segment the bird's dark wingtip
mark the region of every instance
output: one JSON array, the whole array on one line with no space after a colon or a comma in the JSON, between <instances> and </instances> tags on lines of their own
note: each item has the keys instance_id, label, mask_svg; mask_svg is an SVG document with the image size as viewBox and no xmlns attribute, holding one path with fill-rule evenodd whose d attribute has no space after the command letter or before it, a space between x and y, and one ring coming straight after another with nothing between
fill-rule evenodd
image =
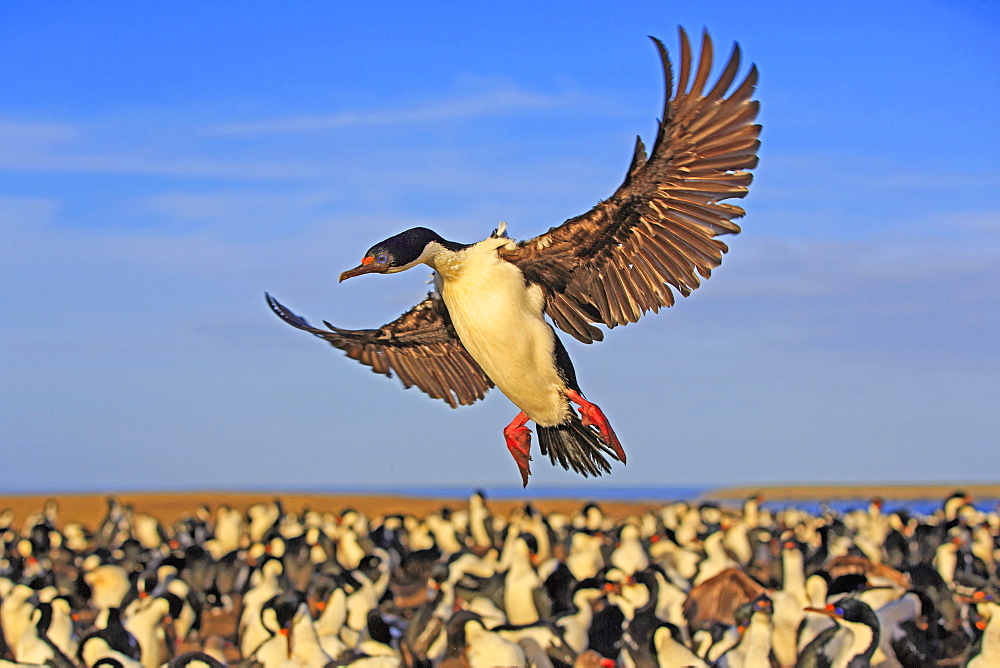
<instances>
[{"instance_id":1,"label":"bird's dark wingtip","mask_svg":"<svg viewBox=\"0 0 1000 668\"><path fill-rule=\"evenodd\" d=\"M280 305L275 298L265 291L264 295L266 303L271 309L277 313L280 309Z\"/></svg>"},{"instance_id":2,"label":"bird's dark wingtip","mask_svg":"<svg viewBox=\"0 0 1000 668\"><path fill-rule=\"evenodd\" d=\"M283 319L287 320L287 316L291 315L287 308L286 308L272 296L267 292L265 292L265 299L268 306L274 313Z\"/></svg>"},{"instance_id":3,"label":"bird's dark wingtip","mask_svg":"<svg viewBox=\"0 0 1000 668\"><path fill-rule=\"evenodd\" d=\"M319 332L314 328L305 319L292 312L267 292L265 292L265 298L268 305L273 312L282 320L293 327L314 333Z\"/></svg>"}]
</instances>

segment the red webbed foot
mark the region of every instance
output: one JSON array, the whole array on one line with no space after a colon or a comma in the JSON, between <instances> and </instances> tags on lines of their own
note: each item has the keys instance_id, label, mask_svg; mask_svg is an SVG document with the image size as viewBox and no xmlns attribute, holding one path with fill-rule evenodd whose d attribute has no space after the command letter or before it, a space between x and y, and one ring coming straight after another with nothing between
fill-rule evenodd
<instances>
[{"instance_id":1,"label":"red webbed foot","mask_svg":"<svg viewBox=\"0 0 1000 668\"><path fill-rule=\"evenodd\" d=\"M622 463L626 463L626 455L608 419L597 405L584 399L580 393L573 390L567 390L566 395L571 401L579 405L579 412L581 416L581 421L584 426L594 426L599 430L603 441L614 451L616 456Z\"/></svg>"},{"instance_id":2,"label":"red webbed foot","mask_svg":"<svg viewBox=\"0 0 1000 668\"><path fill-rule=\"evenodd\" d=\"M522 479L523 487L526 487L531 473L529 463L531 459L530 452L531 432L525 425L530 418L522 411L515 418L503 431L507 446L517 465Z\"/></svg>"}]
</instances>

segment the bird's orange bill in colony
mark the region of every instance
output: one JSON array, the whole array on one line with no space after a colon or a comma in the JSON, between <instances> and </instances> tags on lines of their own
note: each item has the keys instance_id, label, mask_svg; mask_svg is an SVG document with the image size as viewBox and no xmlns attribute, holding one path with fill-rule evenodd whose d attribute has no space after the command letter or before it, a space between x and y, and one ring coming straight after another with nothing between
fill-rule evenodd
<instances>
[{"instance_id":1,"label":"bird's orange bill in colony","mask_svg":"<svg viewBox=\"0 0 1000 668\"><path fill-rule=\"evenodd\" d=\"M741 52L737 44L717 80L709 87L714 48L707 33L703 35L700 56L695 60L686 32L679 30L680 58L676 88L667 49L654 37L665 75L666 99L657 135L648 158L642 140L638 140L624 181L614 194L587 212L524 242L508 239L504 223L483 241L467 244L448 241L426 228L412 228L373 245L358 266L342 273L340 281L363 274L396 273L423 263L434 271L434 290L410 311L378 329L354 330L314 327L268 295L268 304L286 323L319 336L378 373L391 376L394 371L406 387L414 386L454 407L475 403L494 385L521 410L503 433L525 485L530 474L530 421L534 421L541 451L555 464L587 476L610 472L609 458L625 462L625 452L602 410L585 399L568 355L550 323L585 344L603 340L603 330L637 321L644 313L673 305L675 291L686 297L719 265L728 247L717 237L741 231L735 221L745 210L722 200L745 197L757 162L760 126L754 123L760 105L753 97L758 74L755 65L735 87Z\"/></svg>"}]
</instances>

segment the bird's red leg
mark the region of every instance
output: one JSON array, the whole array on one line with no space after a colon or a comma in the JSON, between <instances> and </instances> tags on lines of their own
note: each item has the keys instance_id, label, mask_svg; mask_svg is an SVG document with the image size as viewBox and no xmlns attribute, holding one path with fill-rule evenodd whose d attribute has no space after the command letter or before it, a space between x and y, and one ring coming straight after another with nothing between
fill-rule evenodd
<instances>
[{"instance_id":1,"label":"bird's red leg","mask_svg":"<svg viewBox=\"0 0 1000 668\"><path fill-rule=\"evenodd\" d=\"M567 398L580 406L581 421L584 426L594 426L599 429L603 441L614 450L615 454L622 463L626 463L626 455L607 418L598 406L586 400L576 391L567 389L566 394Z\"/></svg>"},{"instance_id":2,"label":"bird's red leg","mask_svg":"<svg viewBox=\"0 0 1000 668\"><path fill-rule=\"evenodd\" d=\"M529 461L531 460L530 452L531 432L525 425L530 419L522 410L503 431L507 446L517 465L522 478L523 486L526 487L530 473Z\"/></svg>"}]
</instances>

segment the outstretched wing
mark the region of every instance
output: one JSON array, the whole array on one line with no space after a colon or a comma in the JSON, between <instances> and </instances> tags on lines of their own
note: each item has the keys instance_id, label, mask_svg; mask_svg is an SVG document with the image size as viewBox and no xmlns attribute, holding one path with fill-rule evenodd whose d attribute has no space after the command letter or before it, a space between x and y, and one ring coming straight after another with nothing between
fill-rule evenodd
<instances>
[{"instance_id":1,"label":"outstretched wing","mask_svg":"<svg viewBox=\"0 0 1000 668\"><path fill-rule=\"evenodd\" d=\"M377 329L349 330L335 327L324 321L325 329L313 327L303 318L293 313L271 296L266 294L267 305L286 323L320 337L352 358L372 368L374 372L390 376L394 370L406 388L416 386L432 397L443 400L453 407L471 404L484 397L493 384L460 341L453 328L446 307L430 293L424 300L392 322Z\"/></svg>"},{"instance_id":2,"label":"outstretched wing","mask_svg":"<svg viewBox=\"0 0 1000 668\"><path fill-rule=\"evenodd\" d=\"M705 92L714 55L711 39L704 33L700 58L695 69L687 34L680 29L680 76L674 96L670 61L662 42L652 37L660 54L666 82L666 100L656 140L648 160L640 138L625 181L608 200L538 237L500 251L502 257L517 265L528 280L546 286L546 311L556 325L585 344L604 338L595 322L611 327L637 321L644 313L674 304L672 287L686 297L719 264L728 247L715 237L741 231L733 221L745 214L743 209L720 200L745 196L753 176L748 171L756 166L760 126L753 123L760 105L752 97L758 77L753 65L744 80L726 97L741 64L738 44L715 84Z\"/></svg>"}]
</instances>

